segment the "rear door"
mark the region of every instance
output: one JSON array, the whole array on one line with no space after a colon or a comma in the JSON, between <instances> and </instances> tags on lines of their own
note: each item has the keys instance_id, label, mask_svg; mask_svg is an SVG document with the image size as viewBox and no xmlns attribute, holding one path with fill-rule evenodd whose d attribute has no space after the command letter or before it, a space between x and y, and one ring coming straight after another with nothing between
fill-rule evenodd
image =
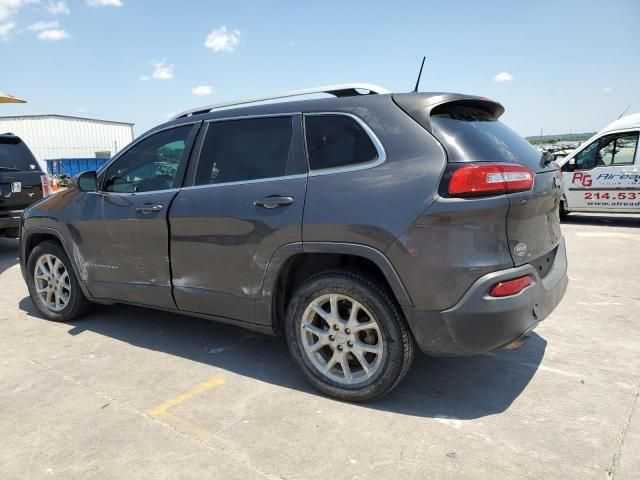
<instances>
[{"instance_id":1,"label":"rear door","mask_svg":"<svg viewBox=\"0 0 640 480\"><path fill-rule=\"evenodd\" d=\"M267 319L254 317L254 304L261 297L265 271L273 255L281 246L301 241L301 227L307 179L305 157L301 137L301 119L299 114L207 122L195 148L199 152L198 163L192 162L185 187L178 194L172 206L169 219L171 235L170 243L174 298L179 309L256 323L266 323Z\"/></svg>"},{"instance_id":2,"label":"rear door","mask_svg":"<svg viewBox=\"0 0 640 480\"><path fill-rule=\"evenodd\" d=\"M576 211L611 212L640 212L640 169L638 157L638 131L627 131L614 133L602 136L585 147L566 165L564 174L566 189L566 197L568 209Z\"/></svg>"},{"instance_id":3,"label":"rear door","mask_svg":"<svg viewBox=\"0 0 640 480\"><path fill-rule=\"evenodd\" d=\"M167 213L183 179L187 159L199 125L189 124L156 132L139 141L114 160L100 176L101 191L86 193L82 210L72 224L78 238L76 255L86 272L87 286L94 297L164 308L175 308L171 293Z\"/></svg>"},{"instance_id":4,"label":"rear door","mask_svg":"<svg viewBox=\"0 0 640 480\"><path fill-rule=\"evenodd\" d=\"M562 179L560 171L554 163L544 156L528 142L496 118L491 112L468 105L464 106L445 106L433 110L431 117L434 133L445 145L450 162L489 162L512 163L526 166L535 173L533 187L530 191L508 194L510 205L506 220L507 235L512 258L516 266L533 261L554 250L560 242L561 237L559 215L559 205L562 193Z\"/></svg>"}]
</instances>

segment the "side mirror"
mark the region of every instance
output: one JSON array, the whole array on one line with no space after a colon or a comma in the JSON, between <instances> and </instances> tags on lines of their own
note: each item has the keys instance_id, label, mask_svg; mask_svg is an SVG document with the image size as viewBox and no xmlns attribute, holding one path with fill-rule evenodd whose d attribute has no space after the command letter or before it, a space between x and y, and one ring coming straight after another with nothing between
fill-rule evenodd
<instances>
[{"instance_id":1,"label":"side mirror","mask_svg":"<svg viewBox=\"0 0 640 480\"><path fill-rule=\"evenodd\" d=\"M73 182L77 188L81 191L89 192L93 192L97 190L97 176L95 171L87 171L81 173L77 175L73 178Z\"/></svg>"}]
</instances>

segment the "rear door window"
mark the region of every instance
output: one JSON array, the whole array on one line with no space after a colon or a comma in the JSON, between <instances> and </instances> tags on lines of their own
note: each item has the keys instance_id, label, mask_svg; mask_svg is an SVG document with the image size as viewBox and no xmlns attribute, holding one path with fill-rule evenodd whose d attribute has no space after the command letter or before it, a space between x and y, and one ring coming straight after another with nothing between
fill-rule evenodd
<instances>
[{"instance_id":1,"label":"rear door window","mask_svg":"<svg viewBox=\"0 0 640 480\"><path fill-rule=\"evenodd\" d=\"M469 106L446 105L444 109L435 109L430 118L434 134L445 147L450 162L503 162L516 163L530 167L535 171L556 168L551 165L544 169L541 161L542 153L537 150L527 141L496 118L491 114L481 109Z\"/></svg>"},{"instance_id":2,"label":"rear door window","mask_svg":"<svg viewBox=\"0 0 640 480\"><path fill-rule=\"evenodd\" d=\"M292 152L293 129L291 116L285 116L214 122L209 124L200 154L196 174L195 185L201 185L248 181L285 176L287 165Z\"/></svg>"},{"instance_id":3,"label":"rear door window","mask_svg":"<svg viewBox=\"0 0 640 480\"><path fill-rule=\"evenodd\" d=\"M378 160L378 152L365 129L353 118L343 115L306 115L305 120L305 128L310 170L317 170L344 167L372 162Z\"/></svg>"},{"instance_id":4,"label":"rear door window","mask_svg":"<svg viewBox=\"0 0 640 480\"><path fill-rule=\"evenodd\" d=\"M14 136L4 135L0 135L0 170L29 171L40 171L37 161L29 149L20 138Z\"/></svg>"}]
</instances>

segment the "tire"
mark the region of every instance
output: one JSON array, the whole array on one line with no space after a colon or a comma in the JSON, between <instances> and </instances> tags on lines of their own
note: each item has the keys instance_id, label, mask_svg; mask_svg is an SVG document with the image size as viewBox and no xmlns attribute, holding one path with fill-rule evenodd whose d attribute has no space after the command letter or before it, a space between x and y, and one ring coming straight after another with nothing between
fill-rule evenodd
<instances>
[{"instance_id":1,"label":"tire","mask_svg":"<svg viewBox=\"0 0 640 480\"><path fill-rule=\"evenodd\" d=\"M87 312L91 305L83 294L70 261L64 250L59 243L52 241L44 241L36 246L32 251L27 262L28 287L31 298L38 311L46 318L53 321L64 322L75 319ZM44 295L47 296L47 286L53 281L52 285L59 286L59 290L55 288L48 288L52 291L51 300L56 306L52 307L51 303L47 304L39 290L45 289ZM52 276L46 273L53 265L56 275ZM37 266L41 258L44 266ZM40 277L36 278L36 268ZM65 298L67 303L62 304ZM46 261L47 257L50 262Z\"/></svg>"},{"instance_id":2,"label":"tire","mask_svg":"<svg viewBox=\"0 0 640 480\"><path fill-rule=\"evenodd\" d=\"M562 220L566 219L569 214L569 212L566 207L566 200L561 200L559 208L559 213L561 221Z\"/></svg>"},{"instance_id":3,"label":"tire","mask_svg":"<svg viewBox=\"0 0 640 480\"><path fill-rule=\"evenodd\" d=\"M323 272L308 278L294 294L288 306L285 328L290 352L297 366L313 386L325 394L343 400L360 402L377 399L389 393L405 376L413 360L415 347L413 337L401 312L389 292L374 279L355 270L337 269ZM355 307L357 318L349 318ZM339 319L332 316L334 311L338 311Z\"/></svg>"}]
</instances>

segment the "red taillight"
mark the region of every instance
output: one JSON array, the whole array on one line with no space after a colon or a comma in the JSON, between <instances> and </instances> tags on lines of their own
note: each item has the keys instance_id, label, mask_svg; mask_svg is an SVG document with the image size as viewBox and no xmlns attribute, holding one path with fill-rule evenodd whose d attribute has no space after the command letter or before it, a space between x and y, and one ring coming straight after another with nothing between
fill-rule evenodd
<instances>
[{"instance_id":1,"label":"red taillight","mask_svg":"<svg viewBox=\"0 0 640 480\"><path fill-rule=\"evenodd\" d=\"M448 193L453 196L476 196L517 192L530 190L533 186L534 172L524 165L495 163L480 164L476 163L459 168L452 172L448 186Z\"/></svg>"},{"instance_id":2,"label":"red taillight","mask_svg":"<svg viewBox=\"0 0 640 480\"><path fill-rule=\"evenodd\" d=\"M532 278L528 275L524 276L498 283L493 286L489 292L489 295L493 297L504 297L514 295L520 292L532 283Z\"/></svg>"}]
</instances>

